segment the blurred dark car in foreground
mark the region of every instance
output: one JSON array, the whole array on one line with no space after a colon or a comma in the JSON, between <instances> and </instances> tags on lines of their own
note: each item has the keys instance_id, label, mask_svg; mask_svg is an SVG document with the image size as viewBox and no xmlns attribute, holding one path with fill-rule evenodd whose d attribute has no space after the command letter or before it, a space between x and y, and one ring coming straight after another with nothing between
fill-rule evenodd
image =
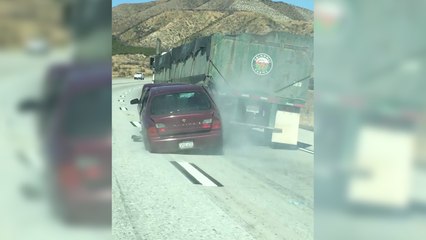
<instances>
[{"instance_id":1,"label":"blurred dark car in foreground","mask_svg":"<svg viewBox=\"0 0 426 240\"><path fill-rule=\"evenodd\" d=\"M110 64L66 64L56 66L51 68L46 78L42 100L32 104L26 104L28 108L37 110L39 117L39 125L47 166L48 188L55 213L65 220L70 220L80 222L92 221L110 223L111 219L111 106Z\"/></svg>"},{"instance_id":2,"label":"blurred dark car in foreground","mask_svg":"<svg viewBox=\"0 0 426 240\"><path fill-rule=\"evenodd\" d=\"M179 152L191 150L198 150L209 153L221 154L223 146L221 118L217 107L208 92L201 86L186 84L146 84L143 89L140 99L133 99L130 104L138 104L138 109L142 127L142 132L145 148L151 152Z\"/></svg>"}]
</instances>

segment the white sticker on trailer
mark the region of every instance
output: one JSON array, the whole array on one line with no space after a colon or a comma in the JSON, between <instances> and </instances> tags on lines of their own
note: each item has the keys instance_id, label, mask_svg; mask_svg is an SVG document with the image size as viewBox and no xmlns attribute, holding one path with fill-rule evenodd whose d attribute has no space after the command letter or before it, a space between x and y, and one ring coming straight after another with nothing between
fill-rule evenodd
<instances>
[{"instance_id":1,"label":"white sticker on trailer","mask_svg":"<svg viewBox=\"0 0 426 240\"><path fill-rule=\"evenodd\" d=\"M295 87L302 87L302 82L298 82L292 85Z\"/></svg>"}]
</instances>

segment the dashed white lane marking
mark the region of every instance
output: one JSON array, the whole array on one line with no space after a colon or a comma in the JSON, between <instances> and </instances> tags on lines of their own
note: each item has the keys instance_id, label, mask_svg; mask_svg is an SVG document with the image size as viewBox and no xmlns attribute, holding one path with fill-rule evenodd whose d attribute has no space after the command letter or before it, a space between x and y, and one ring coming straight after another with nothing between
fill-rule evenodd
<instances>
[{"instance_id":1,"label":"dashed white lane marking","mask_svg":"<svg viewBox=\"0 0 426 240\"><path fill-rule=\"evenodd\" d=\"M187 162L179 162L177 163L181 166L190 174L199 182L204 186L212 186L216 187L218 186L214 183L199 171L190 164Z\"/></svg>"},{"instance_id":2,"label":"dashed white lane marking","mask_svg":"<svg viewBox=\"0 0 426 240\"><path fill-rule=\"evenodd\" d=\"M121 102L125 102L125 100L124 99L120 99L117 101Z\"/></svg>"},{"instance_id":3,"label":"dashed white lane marking","mask_svg":"<svg viewBox=\"0 0 426 240\"><path fill-rule=\"evenodd\" d=\"M141 128L139 127L141 127L141 124L139 122L135 121L131 121L130 123L135 127Z\"/></svg>"},{"instance_id":4,"label":"dashed white lane marking","mask_svg":"<svg viewBox=\"0 0 426 240\"><path fill-rule=\"evenodd\" d=\"M312 154L314 154L314 151L302 148L299 148L299 150Z\"/></svg>"},{"instance_id":5,"label":"dashed white lane marking","mask_svg":"<svg viewBox=\"0 0 426 240\"><path fill-rule=\"evenodd\" d=\"M120 110L126 111L129 110L125 107L120 107Z\"/></svg>"}]
</instances>

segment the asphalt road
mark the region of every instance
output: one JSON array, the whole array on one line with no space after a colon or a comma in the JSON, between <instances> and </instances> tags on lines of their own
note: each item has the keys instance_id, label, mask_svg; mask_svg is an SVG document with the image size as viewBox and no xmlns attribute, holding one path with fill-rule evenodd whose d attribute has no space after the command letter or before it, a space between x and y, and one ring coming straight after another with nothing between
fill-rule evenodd
<instances>
[{"instance_id":1,"label":"asphalt road","mask_svg":"<svg viewBox=\"0 0 426 240\"><path fill-rule=\"evenodd\" d=\"M313 239L313 140L313 132L300 130L301 150L272 149L247 140L243 137L234 136L234 141L227 141L224 148L225 154L221 156L184 154L152 154L146 151L141 140L136 105L129 105L130 100L139 96L142 85L151 80L137 81L130 79L113 79L112 86L112 116L113 178L112 182L113 192L113 239L226 239ZM179 165L189 171L194 178L201 179L208 174L209 178L195 185L178 169ZM195 165L199 168L194 170L191 164Z\"/></svg>"}]
</instances>

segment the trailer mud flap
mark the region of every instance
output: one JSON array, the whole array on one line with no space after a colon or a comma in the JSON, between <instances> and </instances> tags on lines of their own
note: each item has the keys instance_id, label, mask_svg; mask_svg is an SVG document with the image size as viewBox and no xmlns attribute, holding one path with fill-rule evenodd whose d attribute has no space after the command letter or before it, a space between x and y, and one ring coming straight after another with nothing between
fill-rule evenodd
<instances>
[{"instance_id":1,"label":"trailer mud flap","mask_svg":"<svg viewBox=\"0 0 426 240\"><path fill-rule=\"evenodd\" d=\"M347 195L348 199L351 204L365 206L372 206L380 208L403 209L409 206L412 192L411 191L413 168L415 138L414 134L404 131L382 127L372 126L363 126L360 132L356 146L355 153L355 161L353 173L350 179Z\"/></svg>"},{"instance_id":2,"label":"trailer mud flap","mask_svg":"<svg viewBox=\"0 0 426 240\"><path fill-rule=\"evenodd\" d=\"M282 129L282 133L275 133L277 132L272 133L272 137L271 142L273 143L293 145L297 145L299 128L300 114L299 112L292 112L277 110L275 118L275 123L274 127L277 128Z\"/></svg>"}]
</instances>

